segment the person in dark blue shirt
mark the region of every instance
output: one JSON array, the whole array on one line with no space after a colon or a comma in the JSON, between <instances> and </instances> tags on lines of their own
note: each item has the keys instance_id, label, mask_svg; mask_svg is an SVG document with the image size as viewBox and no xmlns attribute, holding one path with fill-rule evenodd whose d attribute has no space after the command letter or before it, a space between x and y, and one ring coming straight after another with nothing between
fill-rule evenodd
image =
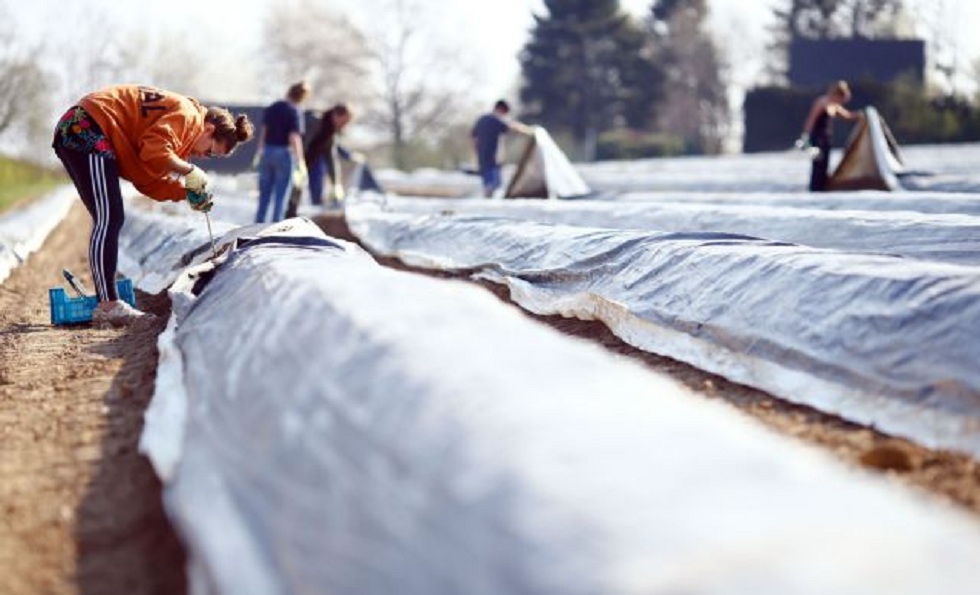
<instances>
[{"instance_id":1,"label":"person in dark blue shirt","mask_svg":"<svg viewBox=\"0 0 980 595\"><path fill-rule=\"evenodd\" d=\"M476 122L472 130L471 135L484 190L484 195L489 198L502 185L500 162L498 156L500 148L500 137L510 131L515 131L529 136L534 133L532 128L520 122L507 118L511 108L505 100L498 100L495 105L492 112L481 116Z\"/></svg>"},{"instance_id":2,"label":"person in dark blue shirt","mask_svg":"<svg viewBox=\"0 0 980 595\"><path fill-rule=\"evenodd\" d=\"M285 200L294 184L305 185L307 173L303 150L304 119L300 107L310 93L310 87L303 81L290 86L286 98L270 104L264 112L262 132L260 133L257 153L259 180L259 201L255 220L257 224L265 222L271 199L274 203L271 222L282 220Z\"/></svg>"}]
</instances>

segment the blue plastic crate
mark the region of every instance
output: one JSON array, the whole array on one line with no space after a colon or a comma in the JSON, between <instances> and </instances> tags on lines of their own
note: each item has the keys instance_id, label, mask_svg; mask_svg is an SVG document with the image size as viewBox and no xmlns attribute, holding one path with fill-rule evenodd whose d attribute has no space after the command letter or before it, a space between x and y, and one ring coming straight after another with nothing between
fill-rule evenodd
<instances>
[{"instance_id":1,"label":"blue plastic crate","mask_svg":"<svg viewBox=\"0 0 980 595\"><path fill-rule=\"evenodd\" d=\"M63 325L90 322L93 316L93 312L98 304L98 296L69 297L63 287L49 288L49 296L51 320L53 325ZM116 286L119 297L135 308L135 295L131 279L121 279L116 282Z\"/></svg>"}]
</instances>

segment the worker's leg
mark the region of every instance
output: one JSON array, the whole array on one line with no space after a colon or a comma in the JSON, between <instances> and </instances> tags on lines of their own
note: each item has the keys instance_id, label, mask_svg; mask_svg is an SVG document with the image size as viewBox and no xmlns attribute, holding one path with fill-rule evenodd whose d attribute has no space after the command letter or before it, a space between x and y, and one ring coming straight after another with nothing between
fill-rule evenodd
<instances>
[{"instance_id":1,"label":"worker's leg","mask_svg":"<svg viewBox=\"0 0 980 595\"><path fill-rule=\"evenodd\" d=\"M56 153L71 177L82 200L93 219L93 225L89 245L89 260L96 291L100 302L119 300L115 283L118 254L118 238L124 222L124 212L116 161L94 153L86 153L55 146Z\"/></svg>"}]
</instances>

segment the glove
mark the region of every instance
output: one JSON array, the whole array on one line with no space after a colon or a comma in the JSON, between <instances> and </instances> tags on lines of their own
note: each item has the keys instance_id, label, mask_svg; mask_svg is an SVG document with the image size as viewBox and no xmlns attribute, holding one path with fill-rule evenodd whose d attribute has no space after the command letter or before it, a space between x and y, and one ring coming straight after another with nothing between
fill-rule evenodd
<instances>
[{"instance_id":1,"label":"glove","mask_svg":"<svg viewBox=\"0 0 980 595\"><path fill-rule=\"evenodd\" d=\"M184 176L184 185L186 189L197 192L202 193L205 191L209 181L205 172L195 165L192 165L191 171Z\"/></svg>"},{"instance_id":2,"label":"glove","mask_svg":"<svg viewBox=\"0 0 980 595\"><path fill-rule=\"evenodd\" d=\"M808 151L812 147L809 134L804 131L796 141L795 140L794 146L799 150L804 151Z\"/></svg>"},{"instance_id":3,"label":"glove","mask_svg":"<svg viewBox=\"0 0 980 595\"><path fill-rule=\"evenodd\" d=\"M300 162L292 173L292 182L295 187L302 187L308 182L308 171L305 163Z\"/></svg>"},{"instance_id":4,"label":"glove","mask_svg":"<svg viewBox=\"0 0 980 595\"><path fill-rule=\"evenodd\" d=\"M354 152L350 153L350 160L355 163L359 164L363 164L365 161L365 157L363 153L358 152Z\"/></svg>"},{"instance_id":5,"label":"glove","mask_svg":"<svg viewBox=\"0 0 980 595\"><path fill-rule=\"evenodd\" d=\"M344 200L345 196L345 192L342 184L338 182L332 185L330 197L331 199L339 202Z\"/></svg>"},{"instance_id":6,"label":"glove","mask_svg":"<svg viewBox=\"0 0 980 595\"><path fill-rule=\"evenodd\" d=\"M210 211L213 206L212 194L204 191L198 192L188 189L186 192L186 198L192 209L196 211L206 213Z\"/></svg>"}]
</instances>

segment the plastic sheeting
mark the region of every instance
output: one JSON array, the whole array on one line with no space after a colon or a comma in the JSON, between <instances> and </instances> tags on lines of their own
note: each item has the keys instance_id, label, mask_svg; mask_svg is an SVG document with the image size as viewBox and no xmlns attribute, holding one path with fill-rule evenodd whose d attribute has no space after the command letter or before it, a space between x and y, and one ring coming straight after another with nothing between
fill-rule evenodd
<instances>
[{"instance_id":1,"label":"plastic sheeting","mask_svg":"<svg viewBox=\"0 0 980 595\"><path fill-rule=\"evenodd\" d=\"M326 240L295 219L265 230L236 229L238 238L260 237L229 252L229 235L220 240L223 262L218 268L183 254L177 243L124 237L142 279L163 279L182 261L191 263L171 288L175 314L161 340L162 364L143 444L171 445L162 461L153 447L149 454L165 477L165 501L190 549L192 592L369 594L630 593L970 593L980 558L980 530L971 518L844 467L807 447L772 434L726 407L691 397L679 384L535 323L476 287L383 269L350 244ZM169 228L159 214L135 213L130 231ZM160 409L159 402L176 399L184 404Z\"/></svg>"},{"instance_id":2,"label":"plastic sheeting","mask_svg":"<svg viewBox=\"0 0 980 595\"><path fill-rule=\"evenodd\" d=\"M762 192L797 193L802 197L806 196L811 164L806 154L795 149L782 152L761 153L744 155L693 156L572 164L587 186L599 193L634 192L681 192L693 194L709 192ZM976 166L980 159L980 144L902 146L902 154L907 170L901 177L901 185L908 190L928 192L980 192L980 173ZM456 172L425 169L410 174L391 170L380 172L378 176L385 187L395 193L422 196L464 197L481 195L479 177ZM832 166L840 161L843 152L836 148L831 155Z\"/></svg>"},{"instance_id":3,"label":"plastic sheeting","mask_svg":"<svg viewBox=\"0 0 980 595\"><path fill-rule=\"evenodd\" d=\"M505 198L525 197L530 198L568 198L587 195L592 191L585 183L562 151L553 140L548 132L541 127L535 127L533 134L528 140L524 153L507 187Z\"/></svg>"},{"instance_id":4,"label":"plastic sheeting","mask_svg":"<svg viewBox=\"0 0 980 595\"><path fill-rule=\"evenodd\" d=\"M74 200L78 198L73 186L63 186L24 207L0 215L0 284L6 279L14 268L20 264L28 255L38 249L53 229L63 220Z\"/></svg>"},{"instance_id":5,"label":"plastic sheeting","mask_svg":"<svg viewBox=\"0 0 980 595\"><path fill-rule=\"evenodd\" d=\"M893 191L902 189L898 176L906 171L898 146L890 130L875 108L869 106L863 110L864 118L855 124L839 162L827 181L827 190L877 189Z\"/></svg>"},{"instance_id":6,"label":"plastic sheeting","mask_svg":"<svg viewBox=\"0 0 980 595\"><path fill-rule=\"evenodd\" d=\"M506 201L410 199L390 199L387 203L393 210L420 213L456 213L472 215L489 215L521 220L616 229L638 229L675 232L722 232L854 252L889 254L968 265L980 265L980 217L954 214L920 214L909 212L825 211L827 210L749 204L659 203L584 201L545 203L538 201Z\"/></svg>"},{"instance_id":7,"label":"plastic sheeting","mask_svg":"<svg viewBox=\"0 0 980 595\"><path fill-rule=\"evenodd\" d=\"M805 192L810 172L810 161L803 152L792 150L784 152L761 153L747 155L699 156L576 164L576 168L588 184L598 191L623 191L750 192ZM903 146L902 153L908 172L901 177L901 185L909 190L960 192L980 192L980 176L975 165L980 159L980 144L960 144L956 145L933 145ZM834 149L831 155L832 167L840 159L842 151Z\"/></svg>"},{"instance_id":8,"label":"plastic sheeting","mask_svg":"<svg viewBox=\"0 0 980 595\"><path fill-rule=\"evenodd\" d=\"M796 193L740 192L705 192L691 193L669 192L641 192L621 194L614 197L617 202L662 202L678 204L713 203L734 206L775 206L822 210L905 211L935 214L954 214L980 216L980 194L970 193L905 192L901 193L865 191L849 193Z\"/></svg>"},{"instance_id":9,"label":"plastic sheeting","mask_svg":"<svg viewBox=\"0 0 980 595\"><path fill-rule=\"evenodd\" d=\"M936 447L980 453L980 344L974 333L980 326L980 277L976 268L882 256L850 254L771 242L722 233L658 233L557 226L477 216L420 216L384 211L364 202L347 210L350 229L377 253L397 256L409 264L448 269L478 269L485 277L509 285L512 298L532 312L603 320L615 334L641 349L666 355L797 402Z\"/></svg>"}]
</instances>

